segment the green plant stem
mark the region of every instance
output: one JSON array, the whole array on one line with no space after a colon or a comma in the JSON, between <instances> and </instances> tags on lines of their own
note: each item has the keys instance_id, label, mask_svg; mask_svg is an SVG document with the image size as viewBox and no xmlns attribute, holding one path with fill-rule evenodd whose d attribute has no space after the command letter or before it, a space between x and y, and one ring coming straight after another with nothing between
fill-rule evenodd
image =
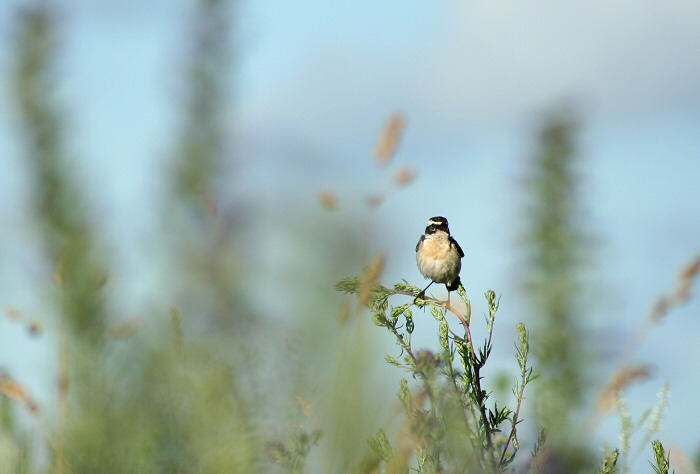
<instances>
[{"instance_id":1,"label":"green plant stem","mask_svg":"<svg viewBox=\"0 0 700 474\"><path fill-rule=\"evenodd\" d=\"M463 390L456 382L457 374L454 370L454 368L451 363L450 364L446 364L448 369L448 374L450 377L452 387L454 388L456 392L461 398L463 394ZM475 423L478 423L478 417L472 408L468 411L470 411ZM463 409L462 412L464 415L464 419L465 427L468 427L469 421L467 415Z\"/></svg>"},{"instance_id":2,"label":"green plant stem","mask_svg":"<svg viewBox=\"0 0 700 474\"><path fill-rule=\"evenodd\" d=\"M413 363L413 369L418 374L425 383L424 384L426 392L430 401L431 409L434 414L435 408L435 396L428 380L428 376L420 367L417 359L411 348L410 344L405 342L404 336L398 333L395 329L391 329L401 347L410 357Z\"/></svg>"},{"instance_id":3,"label":"green plant stem","mask_svg":"<svg viewBox=\"0 0 700 474\"><path fill-rule=\"evenodd\" d=\"M487 450L489 454L491 466L495 470L497 466L496 457L493 451L493 443L491 429L486 410L484 393L480 383L481 378L480 373L481 364L479 363L475 352L469 324L466 317L450 304L433 298L428 298L423 301L433 301L439 304L456 316L460 320L465 332L465 339L469 346L469 353L471 360L471 369L473 373L472 379L476 395L476 399L479 409L481 420L483 424L486 438ZM467 312L471 313L471 307L467 302Z\"/></svg>"},{"instance_id":4,"label":"green plant stem","mask_svg":"<svg viewBox=\"0 0 700 474\"><path fill-rule=\"evenodd\" d=\"M520 409L522 403L524 390L527 383L527 369L524 367L522 371L522 375L520 393L517 399L517 404L516 409L514 413L511 430L504 447L499 462L499 466L503 466L507 452L507 450L515 435L516 431L516 427L518 422Z\"/></svg>"},{"instance_id":5,"label":"green plant stem","mask_svg":"<svg viewBox=\"0 0 700 474\"><path fill-rule=\"evenodd\" d=\"M465 332L466 340L469 345L471 361L471 368L473 371L473 382L480 413L485 433L488 453L489 453L491 464L495 471L496 465L496 459L493 450L493 443L492 439L491 428L486 411L485 398L480 382L480 364L477 359L471 334L469 327L464 317L457 311L450 306L448 309L459 318L465 328Z\"/></svg>"},{"instance_id":6,"label":"green plant stem","mask_svg":"<svg viewBox=\"0 0 700 474\"><path fill-rule=\"evenodd\" d=\"M437 304L456 316L464 328L465 336L461 343L463 344L466 342L469 346L470 367L466 367L467 370L471 369L473 377L471 377L477 403L479 407L479 415L484 428L486 440L486 445L489 457L488 461L495 473L498 466L496 456L493 450L493 444L492 431L486 410L485 398L480 381L481 377L480 372L481 364L478 360L475 350L468 320L470 320L471 306L467 300L467 313L464 315L448 302L439 300L435 298L427 297L421 299L426 302ZM416 360L410 349L403 340L403 337L394 330L394 333L401 345L413 359L415 365ZM394 295L403 295L415 297L415 293L399 290L393 290L387 289L389 296ZM426 375L421 371L417 370L424 379ZM432 395L429 391L428 396L430 397L432 406Z\"/></svg>"}]
</instances>

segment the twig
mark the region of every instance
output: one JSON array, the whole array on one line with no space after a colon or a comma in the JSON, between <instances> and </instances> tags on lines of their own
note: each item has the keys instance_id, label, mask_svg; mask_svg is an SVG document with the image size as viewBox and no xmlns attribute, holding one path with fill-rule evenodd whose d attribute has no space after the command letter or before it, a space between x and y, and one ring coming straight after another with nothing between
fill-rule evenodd
<instances>
[{"instance_id":1,"label":"twig","mask_svg":"<svg viewBox=\"0 0 700 474\"><path fill-rule=\"evenodd\" d=\"M519 420L519 414L521 407L522 400L524 399L523 394L525 387L527 383L527 370L523 368L522 374L520 394L517 398L517 404L516 409L514 413L511 430L509 435L504 446L502 454L499 461L499 466L503 466L507 452L507 450L515 435L516 431L516 427Z\"/></svg>"},{"instance_id":2,"label":"twig","mask_svg":"<svg viewBox=\"0 0 700 474\"><path fill-rule=\"evenodd\" d=\"M497 467L495 455L493 451L493 443L490 425L486 411L484 392L481 387L480 380L480 372L481 364L478 360L476 355L469 325L465 316L458 311L449 303L445 308L458 317L464 328L466 339L470 350L471 364L473 372L473 380L476 397L486 437L487 447L490 456L490 460L493 470ZM466 302L467 315L471 316L471 306L468 300Z\"/></svg>"},{"instance_id":3,"label":"twig","mask_svg":"<svg viewBox=\"0 0 700 474\"><path fill-rule=\"evenodd\" d=\"M496 457L493 448L493 442L490 424L486 410L484 393L481 386L480 379L480 370L481 366L476 355L469 325L467 317L450 304L434 298L428 297L426 298L421 298L423 301L436 303L444 308L456 316L464 328L465 334L462 344L467 343L469 348L469 355L471 359L471 369L473 372L473 385L482 423L485 431L487 450L489 454L492 468L495 472L497 465ZM413 292L391 289L388 293L410 296L416 296ZM466 315L471 316L471 306L468 300L466 300ZM402 344L409 354L415 360L411 352ZM432 402L432 397L429 392L428 394Z\"/></svg>"}]
</instances>

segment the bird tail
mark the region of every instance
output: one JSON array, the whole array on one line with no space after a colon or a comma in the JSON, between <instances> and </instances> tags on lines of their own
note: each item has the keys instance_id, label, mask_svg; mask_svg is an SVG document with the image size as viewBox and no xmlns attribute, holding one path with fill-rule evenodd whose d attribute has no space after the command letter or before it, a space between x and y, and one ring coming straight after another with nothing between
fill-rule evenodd
<instances>
[{"instance_id":1,"label":"bird tail","mask_svg":"<svg viewBox=\"0 0 700 474\"><path fill-rule=\"evenodd\" d=\"M462 284L459 275L450 285L446 285L448 291L454 291L458 289Z\"/></svg>"}]
</instances>

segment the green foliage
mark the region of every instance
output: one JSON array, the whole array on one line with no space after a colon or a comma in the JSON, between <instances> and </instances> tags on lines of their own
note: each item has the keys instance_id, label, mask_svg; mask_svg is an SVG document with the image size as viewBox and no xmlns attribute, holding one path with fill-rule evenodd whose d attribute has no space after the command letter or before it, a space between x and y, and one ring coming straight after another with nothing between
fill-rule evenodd
<instances>
[{"instance_id":1,"label":"green foliage","mask_svg":"<svg viewBox=\"0 0 700 474\"><path fill-rule=\"evenodd\" d=\"M33 205L45 253L55 271L53 277L60 296L55 306L62 320L55 325L60 357L56 418L45 421L48 446L46 473L203 472L212 473L255 472L278 464L301 473L309 449L320 441L320 431L300 428L285 441L282 450L266 451L259 434L263 421L254 417L265 400L251 395L257 359L244 353L247 309L235 289L235 237L228 226L218 225L211 203L215 176L225 155L221 111L224 94L225 33L229 30L225 13L230 7L229 2L204 0L196 4L194 41L198 45L189 67L190 92L178 149L182 151L173 170L170 210L186 219L172 221L161 246L171 249L182 296L170 315L171 335L165 310L153 318L155 322L136 336L120 340L111 340L109 325L111 317L104 302L103 287L107 277L106 264L98 255L99 243L94 231L81 183L76 180L65 141L66 116L54 99L52 62L55 56L54 15L45 4L24 8L18 19L13 87L26 153L26 164L34 181ZM17 425L8 417L0 433L3 472L34 472L39 459ZM26 391L14 382L3 381L2 394L29 406ZM220 340L237 350L220 351ZM30 416L46 416L35 410ZM2 413L8 413L4 399Z\"/></svg>"},{"instance_id":2,"label":"green foliage","mask_svg":"<svg viewBox=\"0 0 700 474\"><path fill-rule=\"evenodd\" d=\"M664 384L659 391L657 395L658 401L654 406L644 410L636 420L630 412L626 402L622 397L616 397L615 403L620 421L620 447L619 451L622 456L622 473L630 472L630 465L642 452L646 448L652 443L652 437L656 435L660 430L660 425L664 412L668 405L668 399L670 395L670 391L668 385Z\"/></svg>"},{"instance_id":3,"label":"green foliage","mask_svg":"<svg viewBox=\"0 0 700 474\"><path fill-rule=\"evenodd\" d=\"M588 236L581 230L578 170L580 163L576 142L579 126L573 112L563 109L548 116L538 131L538 142L532 154L531 163L526 180L528 195L523 247L526 259L522 279L533 320L537 322L533 329L538 365L543 381L537 388L537 414L556 442L563 445L569 442L570 428L575 407L579 406L590 384L586 379L587 356L584 347L585 335L580 321L585 319L585 307L580 296L583 289L583 271L588 261Z\"/></svg>"},{"instance_id":4,"label":"green foliage","mask_svg":"<svg viewBox=\"0 0 700 474\"><path fill-rule=\"evenodd\" d=\"M334 286L337 291L341 291L346 294L351 293L357 293L359 287L360 281L358 277L354 277L350 278L346 278L338 281Z\"/></svg>"},{"instance_id":5,"label":"green foliage","mask_svg":"<svg viewBox=\"0 0 700 474\"><path fill-rule=\"evenodd\" d=\"M381 429L377 432L377 436L368 440L368 443L370 447L375 453L380 458L385 462L389 462L393 455L393 450L390 444L385 432Z\"/></svg>"},{"instance_id":6,"label":"green foliage","mask_svg":"<svg viewBox=\"0 0 700 474\"><path fill-rule=\"evenodd\" d=\"M278 442L269 447L269 453L272 459L285 469L285 471L291 473L302 473L307 472L306 467L306 461L310 451L313 447L317 445L322 435L320 431L316 430L311 433L305 430L300 430L290 436L283 442Z\"/></svg>"},{"instance_id":7,"label":"green foliage","mask_svg":"<svg viewBox=\"0 0 700 474\"><path fill-rule=\"evenodd\" d=\"M26 474L31 473L31 441L27 436L20 433L15 418L11 405L7 399L0 399L0 416L2 417L0 431L0 472L10 472L18 474Z\"/></svg>"},{"instance_id":8,"label":"green foliage","mask_svg":"<svg viewBox=\"0 0 700 474\"><path fill-rule=\"evenodd\" d=\"M106 326L106 316L101 288L107 276L107 272L98 258L85 203L90 201L78 191L82 188L69 171L72 165L65 143L65 115L53 97L52 63L55 46L51 13L47 7L31 7L23 11L16 40L16 62L12 84L26 150L26 163L34 178L34 207L37 220L42 229L44 249L55 270L54 279L61 287L60 304L61 316L76 337L71 344L99 345Z\"/></svg>"},{"instance_id":9,"label":"green foliage","mask_svg":"<svg viewBox=\"0 0 700 474\"><path fill-rule=\"evenodd\" d=\"M541 428L539 433L538 438L531 453L531 457L532 461L528 470L528 473L531 474L538 472L538 462L540 454L544 451L546 443L547 435L546 429Z\"/></svg>"},{"instance_id":10,"label":"green foliage","mask_svg":"<svg viewBox=\"0 0 700 474\"><path fill-rule=\"evenodd\" d=\"M387 355L387 362L410 373L420 384L412 389L405 378L401 383L398 396L404 410L406 432L400 439L402 457L397 464L396 453L383 429L369 441L370 447L389 472L389 465L415 465L418 472L452 472L467 469L471 472L500 472L514 462L519 448L517 427L521 420L521 409L526 386L533 380L532 369L528 364L529 348L529 336L522 322L516 326L519 342L516 346L516 358L520 371L520 378L514 383L515 408L510 408L490 399L492 395L482 387L483 372L492 351L492 335L500 300L491 289L484 295L490 312L485 315L486 340L477 346L471 337L471 303L464 288L460 287L457 291L461 304L457 306L428 297L417 298L421 290L404 281L389 288L377 283L370 299L366 304L373 314L372 321L392 334L403 355L402 359ZM412 309L415 305L419 309L427 309L438 324L437 340L441 349L438 353L414 348L411 337L415 326ZM346 278L336 284L336 290L348 293L359 291L358 279ZM393 306L388 305L390 298L410 295L411 301ZM448 316L461 324L461 331L456 332L450 327ZM545 438L543 433L535 449L535 455L543 448Z\"/></svg>"},{"instance_id":11,"label":"green foliage","mask_svg":"<svg viewBox=\"0 0 700 474\"><path fill-rule=\"evenodd\" d=\"M229 11L232 4L226 0L200 0L197 4L192 23L192 41L188 64L186 66L186 92L185 113L183 117L182 132L178 134L178 142L176 147L178 154L174 176L174 195L193 204L210 205L207 201L212 198L215 184L214 179L223 168L226 153L225 124L225 109L227 88L225 82L228 78L228 68L231 56L230 39L231 20Z\"/></svg>"},{"instance_id":12,"label":"green foliage","mask_svg":"<svg viewBox=\"0 0 700 474\"><path fill-rule=\"evenodd\" d=\"M602 461L602 465L598 471L601 474L613 474L618 471L616 471L616 466L617 462L620 452L617 448L610 453L604 456Z\"/></svg>"},{"instance_id":13,"label":"green foliage","mask_svg":"<svg viewBox=\"0 0 700 474\"><path fill-rule=\"evenodd\" d=\"M657 440L652 441L652 445L654 456L654 463L650 462L656 474L668 474L670 466L670 453L668 456L661 442Z\"/></svg>"}]
</instances>

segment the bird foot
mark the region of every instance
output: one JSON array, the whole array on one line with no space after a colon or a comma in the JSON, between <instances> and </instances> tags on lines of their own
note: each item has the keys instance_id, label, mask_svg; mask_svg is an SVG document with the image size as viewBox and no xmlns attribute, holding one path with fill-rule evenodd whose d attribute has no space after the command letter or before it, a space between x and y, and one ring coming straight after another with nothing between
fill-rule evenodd
<instances>
[{"instance_id":1,"label":"bird foot","mask_svg":"<svg viewBox=\"0 0 700 474\"><path fill-rule=\"evenodd\" d=\"M425 300L425 291L421 291L414 299L413 304L417 304L416 303L418 299Z\"/></svg>"},{"instance_id":2,"label":"bird foot","mask_svg":"<svg viewBox=\"0 0 700 474\"><path fill-rule=\"evenodd\" d=\"M446 300L440 303L446 310L450 307L450 293L448 290L448 296Z\"/></svg>"}]
</instances>

